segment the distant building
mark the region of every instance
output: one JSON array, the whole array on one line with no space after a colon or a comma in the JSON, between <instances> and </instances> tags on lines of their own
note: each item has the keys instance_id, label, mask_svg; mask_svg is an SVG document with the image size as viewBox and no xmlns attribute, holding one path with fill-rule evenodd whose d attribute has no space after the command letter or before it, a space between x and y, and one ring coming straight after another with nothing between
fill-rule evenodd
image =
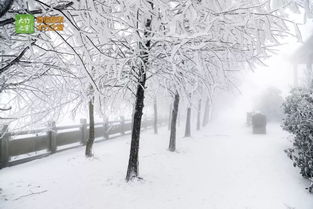
<instances>
[{"instance_id":1,"label":"distant building","mask_svg":"<svg viewBox=\"0 0 313 209\"><path fill-rule=\"evenodd\" d=\"M312 78L313 72L312 73L313 53L313 35L299 47L293 55L292 58L292 62L294 65L294 85L295 87L304 86L311 86L312 84L313 76ZM299 81L301 81L301 86L299 82Z\"/></svg>"}]
</instances>

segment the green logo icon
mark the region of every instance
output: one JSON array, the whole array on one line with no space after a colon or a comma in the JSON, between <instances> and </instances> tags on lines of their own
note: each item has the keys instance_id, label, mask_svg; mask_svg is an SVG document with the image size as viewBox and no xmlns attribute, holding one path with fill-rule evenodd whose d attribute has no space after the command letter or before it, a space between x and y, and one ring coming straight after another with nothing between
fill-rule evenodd
<instances>
[{"instance_id":1,"label":"green logo icon","mask_svg":"<svg viewBox=\"0 0 313 209\"><path fill-rule=\"evenodd\" d=\"M15 25L16 33L19 34L29 34L34 33L35 27L34 28L35 19L33 15L29 14L17 14L15 17Z\"/></svg>"}]
</instances>

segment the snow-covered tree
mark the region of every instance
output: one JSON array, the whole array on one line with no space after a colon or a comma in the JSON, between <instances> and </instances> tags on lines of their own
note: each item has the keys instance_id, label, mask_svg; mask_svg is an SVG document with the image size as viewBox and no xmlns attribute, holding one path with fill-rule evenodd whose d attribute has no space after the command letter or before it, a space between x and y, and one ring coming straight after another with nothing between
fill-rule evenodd
<instances>
[{"instance_id":1,"label":"snow-covered tree","mask_svg":"<svg viewBox=\"0 0 313 209\"><path fill-rule=\"evenodd\" d=\"M272 10L268 1L220 1L216 0L212 2L190 0L186 1L146 1L112 1L111 7L112 13L107 17L114 20L115 26L113 30L115 35L109 43L115 44L115 49L121 52L124 60L127 65L123 65L124 69L129 69L129 77L132 82L127 82L128 86L134 90L136 96L134 120L130 156L127 176L127 180L138 177L138 156L141 120L144 101L144 94L148 79L152 77L162 75L191 82L192 78L188 74L182 61L182 55L191 62L198 63L205 62L207 67L200 65L188 69L199 75L217 66L220 76L239 63L248 63L252 68L255 63L262 63L262 59L269 56L268 52L274 47L279 45L279 38L292 34L287 26L290 21L276 11ZM183 82L177 82L182 86ZM201 57L197 54L201 52ZM180 70L185 72L180 74Z\"/></svg>"},{"instance_id":2,"label":"snow-covered tree","mask_svg":"<svg viewBox=\"0 0 313 209\"><path fill-rule=\"evenodd\" d=\"M48 77L55 78L66 73L67 70L61 64L60 60L53 54L54 48L47 49L46 46L50 44L46 37L41 34L37 34L33 36L23 35L17 35L15 32L14 19L14 15L20 13L40 14L46 11L42 9L35 9L26 2L20 1L3 1L0 13L0 44L1 48L0 53L0 93L2 98L1 105L5 107L1 110L10 110L2 113L2 118L1 123L7 123L13 119L27 117L32 113L38 113L38 118L42 118L44 110L39 108L45 108L50 111L63 102L68 103L64 99L57 104L51 106L47 99L50 95L51 91L51 85L58 83L59 92L63 92L60 83L60 79L47 79ZM54 6L61 10L67 8L72 3L59 3ZM63 54L61 50L57 55L62 56ZM55 74L58 69L59 73ZM50 101L56 102L51 99ZM27 115L23 114L24 111Z\"/></svg>"},{"instance_id":3,"label":"snow-covered tree","mask_svg":"<svg viewBox=\"0 0 313 209\"><path fill-rule=\"evenodd\" d=\"M91 101L100 97L109 98L127 90L134 95L134 108L131 146L126 181L136 179L139 175L138 160L141 124L146 90L153 82L157 81L171 91L175 100L172 120L175 127L179 98L186 99L197 85L207 88L209 92L213 92L217 84L230 81L228 73L246 65L252 67L268 57L271 50L280 44L279 39L288 35L292 35L287 25L291 22L277 10L272 9L269 1L263 0L255 0L251 1L243 0L215 0L211 1L197 0L178 1L174 0L110 0L101 2L95 1L61 2L54 0L47 2L35 0L42 12L63 15L66 21L66 31L49 34L42 33L39 39L36 35L25 36L30 45L33 39L48 51L54 53L53 57L58 57L62 67L69 67L72 74L76 73L80 86L74 91L80 93L80 98L85 98L84 101ZM0 22L0 26L12 27L12 19L8 18ZM70 54L61 56L57 52L62 51ZM108 89L119 89L113 93L109 93ZM31 12L24 9L24 12Z\"/></svg>"}]
</instances>

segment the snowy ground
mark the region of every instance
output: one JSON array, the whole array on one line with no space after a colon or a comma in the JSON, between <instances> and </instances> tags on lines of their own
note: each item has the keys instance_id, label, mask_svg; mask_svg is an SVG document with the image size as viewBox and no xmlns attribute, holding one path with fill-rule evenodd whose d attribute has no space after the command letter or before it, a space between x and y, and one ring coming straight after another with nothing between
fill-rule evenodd
<instances>
[{"instance_id":1,"label":"snowy ground","mask_svg":"<svg viewBox=\"0 0 313 209\"><path fill-rule=\"evenodd\" d=\"M96 155L94 159L85 159L82 148L59 153L43 159L17 166L0 170L0 209L7 209L152 209L292 209L313 209L313 195L308 194L305 189L307 182L303 180L283 151L289 144L285 134L276 123L268 126L268 136L255 136L251 134L249 129L242 124L227 124L222 122L212 124L206 129L199 132L193 132L193 138L178 137L178 150L174 154L167 151L169 132L163 127L157 137L149 130L142 135L140 158L141 175L144 181L127 184L124 180L127 165L129 150L129 136L124 137L97 144L95 150Z\"/></svg>"}]
</instances>

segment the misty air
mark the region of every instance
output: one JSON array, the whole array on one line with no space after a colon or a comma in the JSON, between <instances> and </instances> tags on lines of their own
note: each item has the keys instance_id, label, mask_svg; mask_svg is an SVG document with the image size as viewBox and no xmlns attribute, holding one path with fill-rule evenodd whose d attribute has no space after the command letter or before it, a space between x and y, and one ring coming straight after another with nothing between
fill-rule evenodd
<instances>
[{"instance_id":1,"label":"misty air","mask_svg":"<svg viewBox=\"0 0 313 209\"><path fill-rule=\"evenodd\" d=\"M313 209L313 0L0 0L0 209Z\"/></svg>"}]
</instances>

